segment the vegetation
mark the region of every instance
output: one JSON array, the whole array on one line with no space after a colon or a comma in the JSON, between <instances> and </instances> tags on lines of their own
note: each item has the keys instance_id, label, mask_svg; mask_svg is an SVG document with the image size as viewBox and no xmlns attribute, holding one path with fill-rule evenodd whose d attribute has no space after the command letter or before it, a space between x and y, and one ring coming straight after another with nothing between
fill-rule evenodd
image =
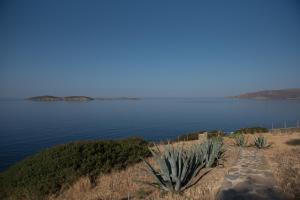
<instances>
[{"instance_id":1,"label":"vegetation","mask_svg":"<svg viewBox=\"0 0 300 200\"><path fill-rule=\"evenodd\" d=\"M13 166L6 171L0 174L0 199L10 198L13 199L45 199L48 195L56 193L72 183L82 176L88 176L93 183L96 177L102 173L106 173L115 170L122 169L129 165L140 161L140 157L146 157L151 155L146 142L144 140L137 138L131 138L126 140L114 141L96 141L76 142L58 146L42 151L35 155L27 158Z\"/></svg>"},{"instance_id":2,"label":"vegetation","mask_svg":"<svg viewBox=\"0 0 300 200\"><path fill-rule=\"evenodd\" d=\"M224 132L219 130L212 130L214 131L209 131L207 135L208 138L210 138L219 137L217 138L225 136Z\"/></svg>"},{"instance_id":3,"label":"vegetation","mask_svg":"<svg viewBox=\"0 0 300 200\"><path fill-rule=\"evenodd\" d=\"M244 134L239 134L234 136L234 141L236 146L245 147L247 145L247 141Z\"/></svg>"},{"instance_id":4,"label":"vegetation","mask_svg":"<svg viewBox=\"0 0 300 200\"><path fill-rule=\"evenodd\" d=\"M207 140L206 142L192 146L190 149L184 150L182 146L176 148L168 144L162 153L157 147L157 150L151 150L153 156L159 168L157 171L151 164L144 160L150 174L155 178L156 182L149 184L163 190L174 193L179 193L192 186L197 181L196 177L197 177L201 169L205 167L210 167L216 165L224 152L222 140L214 139L212 140Z\"/></svg>"},{"instance_id":5,"label":"vegetation","mask_svg":"<svg viewBox=\"0 0 300 200\"><path fill-rule=\"evenodd\" d=\"M202 143L201 150L202 150L201 153L204 158L205 166L206 167L211 167L215 166L219 164L219 160L223 157L225 150L224 151L223 139L220 137L216 137L209 139ZM198 152L200 151L195 151Z\"/></svg>"},{"instance_id":6,"label":"vegetation","mask_svg":"<svg viewBox=\"0 0 300 200\"><path fill-rule=\"evenodd\" d=\"M175 140L172 140L172 142L184 141L188 141L197 140L199 139L199 134L203 134L206 132L204 131L196 131L194 132L188 133L178 136L179 137ZM215 130L207 132L207 138L219 137L223 137L225 135L223 131Z\"/></svg>"},{"instance_id":7,"label":"vegetation","mask_svg":"<svg viewBox=\"0 0 300 200\"><path fill-rule=\"evenodd\" d=\"M234 134L247 134L262 133L267 133L268 131L268 129L263 127L251 127L247 128L242 128L235 131Z\"/></svg>"},{"instance_id":8,"label":"vegetation","mask_svg":"<svg viewBox=\"0 0 300 200\"><path fill-rule=\"evenodd\" d=\"M185 141L198 140L199 138L199 134L203 134L205 132L203 131L195 131L197 132L193 132L185 134L178 136L179 137L175 140L173 141Z\"/></svg>"},{"instance_id":9,"label":"vegetation","mask_svg":"<svg viewBox=\"0 0 300 200\"><path fill-rule=\"evenodd\" d=\"M263 136L257 136L259 137L255 137L254 143L257 148L261 149L270 147L270 144L268 144L267 138Z\"/></svg>"},{"instance_id":10,"label":"vegetation","mask_svg":"<svg viewBox=\"0 0 300 200\"><path fill-rule=\"evenodd\" d=\"M191 151L184 151L182 147L180 148L175 148L169 144L165 149L163 154L157 147L157 151L151 151L157 164L159 165L160 171L155 170L148 162L144 160L145 163L150 173L152 174L156 181L155 183L149 183L154 186L170 192L174 192L178 193L191 186L192 182L191 182L194 177L198 175L199 171L204 167L203 157L197 157L202 154L195 153Z\"/></svg>"}]
</instances>

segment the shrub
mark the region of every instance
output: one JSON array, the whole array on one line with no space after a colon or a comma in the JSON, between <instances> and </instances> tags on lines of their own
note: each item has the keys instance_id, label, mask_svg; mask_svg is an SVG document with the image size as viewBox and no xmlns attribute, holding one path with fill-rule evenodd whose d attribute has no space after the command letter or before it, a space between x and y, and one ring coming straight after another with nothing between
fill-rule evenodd
<instances>
[{"instance_id":1,"label":"shrub","mask_svg":"<svg viewBox=\"0 0 300 200\"><path fill-rule=\"evenodd\" d=\"M21 161L4 172L0 174L0 200L9 197L13 199L45 199L48 195L56 193L74 182L81 176L88 176L92 182L93 182L98 175L109 172L114 169L118 170L122 169L131 164L138 162L141 157L145 157L151 155L151 154L144 140L137 138L128 139L119 141L95 141L75 142L58 146L48 149L42 151Z\"/></svg>"},{"instance_id":2,"label":"shrub","mask_svg":"<svg viewBox=\"0 0 300 200\"><path fill-rule=\"evenodd\" d=\"M234 134L247 134L262 133L267 133L268 131L268 129L263 127L252 127L248 128L242 128L235 131Z\"/></svg>"},{"instance_id":3,"label":"shrub","mask_svg":"<svg viewBox=\"0 0 300 200\"><path fill-rule=\"evenodd\" d=\"M201 134L205 132L203 131L196 131L198 132L194 132L185 134L178 136L178 138L174 141L183 141L198 140L199 138L199 134Z\"/></svg>"},{"instance_id":4,"label":"shrub","mask_svg":"<svg viewBox=\"0 0 300 200\"><path fill-rule=\"evenodd\" d=\"M257 136L259 137L255 137L254 143L257 148L261 149L270 147L270 144L268 144L267 139L266 137L262 136Z\"/></svg>"},{"instance_id":5,"label":"shrub","mask_svg":"<svg viewBox=\"0 0 300 200\"><path fill-rule=\"evenodd\" d=\"M215 130L208 132L207 137L208 138L221 137L225 136L224 132L222 131L216 130Z\"/></svg>"},{"instance_id":6,"label":"shrub","mask_svg":"<svg viewBox=\"0 0 300 200\"><path fill-rule=\"evenodd\" d=\"M245 147L247 144L247 142L244 134L239 134L234 136L234 141L236 146Z\"/></svg>"}]
</instances>

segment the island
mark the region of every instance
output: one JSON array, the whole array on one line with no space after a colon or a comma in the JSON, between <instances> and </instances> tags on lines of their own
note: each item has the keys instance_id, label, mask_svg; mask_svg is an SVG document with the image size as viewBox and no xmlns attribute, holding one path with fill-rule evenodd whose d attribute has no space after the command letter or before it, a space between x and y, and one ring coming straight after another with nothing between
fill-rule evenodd
<instances>
[{"instance_id":1,"label":"island","mask_svg":"<svg viewBox=\"0 0 300 200\"><path fill-rule=\"evenodd\" d=\"M140 100L140 98L134 97L102 97L94 98L86 96L70 96L60 97L49 95L46 95L42 96L38 96L27 98L27 100L36 101L46 102L63 101L89 101L96 100L105 101L122 100Z\"/></svg>"},{"instance_id":2,"label":"island","mask_svg":"<svg viewBox=\"0 0 300 200\"><path fill-rule=\"evenodd\" d=\"M261 100L259 99L266 100L300 100L300 88L294 88L292 89L273 90L266 90L249 93L245 93L240 95L231 97L231 98L244 99L252 99Z\"/></svg>"},{"instance_id":3,"label":"island","mask_svg":"<svg viewBox=\"0 0 300 200\"><path fill-rule=\"evenodd\" d=\"M63 100L68 101L90 101L95 99L90 97L84 96L67 96L63 98L65 99Z\"/></svg>"},{"instance_id":4,"label":"island","mask_svg":"<svg viewBox=\"0 0 300 200\"><path fill-rule=\"evenodd\" d=\"M93 98L85 96L74 96L58 97L49 95L45 95L43 96L37 96L28 98L28 100L35 101L47 101L45 102L54 101L89 101L94 100Z\"/></svg>"},{"instance_id":5,"label":"island","mask_svg":"<svg viewBox=\"0 0 300 200\"><path fill-rule=\"evenodd\" d=\"M104 101L121 100L139 100L142 98L134 97L99 97L94 99Z\"/></svg>"}]
</instances>

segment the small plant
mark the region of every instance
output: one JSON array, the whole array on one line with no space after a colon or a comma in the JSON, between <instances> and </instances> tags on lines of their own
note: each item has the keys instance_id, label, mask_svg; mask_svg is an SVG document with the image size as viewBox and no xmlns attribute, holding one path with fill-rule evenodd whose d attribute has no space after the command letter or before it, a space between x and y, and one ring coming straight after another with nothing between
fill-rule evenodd
<instances>
[{"instance_id":1,"label":"small plant","mask_svg":"<svg viewBox=\"0 0 300 200\"><path fill-rule=\"evenodd\" d=\"M225 151L224 148L222 137L215 137L205 141L205 142L201 144L201 151L202 155L201 155L203 158L205 163L205 167L211 167L215 166L219 164L219 160L223 157Z\"/></svg>"},{"instance_id":2,"label":"small plant","mask_svg":"<svg viewBox=\"0 0 300 200\"><path fill-rule=\"evenodd\" d=\"M149 184L153 186L169 192L175 193L179 193L193 185L193 181L200 171L204 166L204 158L202 157L201 148L193 148L193 151L186 151L182 148L175 148L169 144L166 145L163 154L158 147L156 151L152 150L151 151L156 162L159 167L159 170L154 169L148 162L144 160L145 163L149 171L156 181L157 182Z\"/></svg>"},{"instance_id":3,"label":"small plant","mask_svg":"<svg viewBox=\"0 0 300 200\"><path fill-rule=\"evenodd\" d=\"M263 136L257 136L259 137L255 137L254 143L257 148L261 149L270 147L270 144L268 144L267 138Z\"/></svg>"},{"instance_id":4,"label":"small plant","mask_svg":"<svg viewBox=\"0 0 300 200\"><path fill-rule=\"evenodd\" d=\"M247 144L246 138L245 138L244 134L239 134L234 136L234 141L236 146L245 147Z\"/></svg>"}]
</instances>

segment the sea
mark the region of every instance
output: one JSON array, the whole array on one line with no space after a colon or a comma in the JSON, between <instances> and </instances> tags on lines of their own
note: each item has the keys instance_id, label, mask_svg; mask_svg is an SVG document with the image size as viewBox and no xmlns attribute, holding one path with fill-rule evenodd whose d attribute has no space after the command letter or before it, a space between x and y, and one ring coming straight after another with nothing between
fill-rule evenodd
<instances>
[{"instance_id":1,"label":"sea","mask_svg":"<svg viewBox=\"0 0 300 200\"><path fill-rule=\"evenodd\" d=\"M221 130L228 133L240 128L245 127L261 126L268 128L293 127L297 126L297 120L300 120L300 101L294 100L247 100L220 98L146 98L139 100L97 100L85 102L35 102L27 100L17 99L0 99L0 171L4 170L15 163L43 149L55 146L55 145L82 140L97 140L120 139L133 136L138 136L150 141L157 141L169 139L173 139L183 134L196 131L200 131Z\"/></svg>"}]
</instances>

